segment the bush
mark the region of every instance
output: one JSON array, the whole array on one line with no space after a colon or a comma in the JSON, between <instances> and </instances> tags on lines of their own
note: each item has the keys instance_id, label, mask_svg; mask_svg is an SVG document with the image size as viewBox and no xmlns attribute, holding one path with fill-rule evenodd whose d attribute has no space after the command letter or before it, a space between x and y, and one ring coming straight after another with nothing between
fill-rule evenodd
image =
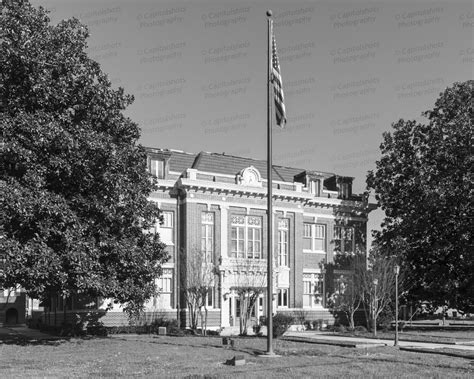
<instances>
[{"instance_id":1,"label":"bush","mask_svg":"<svg viewBox=\"0 0 474 379\"><path fill-rule=\"evenodd\" d=\"M303 310L294 310L293 313L294 321L299 324L304 325L305 325L307 316L307 311Z\"/></svg>"},{"instance_id":2,"label":"bush","mask_svg":"<svg viewBox=\"0 0 474 379\"><path fill-rule=\"evenodd\" d=\"M86 328L86 331L88 335L101 336L107 336L108 334L107 328L105 327L103 323L99 321L94 321L96 322L89 322Z\"/></svg>"},{"instance_id":3,"label":"bush","mask_svg":"<svg viewBox=\"0 0 474 379\"><path fill-rule=\"evenodd\" d=\"M294 322L295 321L293 316L284 314L279 314L277 313L273 318L273 338L277 338L283 335Z\"/></svg>"},{"instance_id":4,"label":"bush","mask_svg":"<svg viewBox=\"0 0 474 379\"><path fill-rule=\"evenodd\" d=\"M167 333L168 334L178 334L180 333L180 329L178 327L178 323L176 319L167 319L163 317L159 317L152 321L153 322L149 325L149 329L148 333L151 333L158 334L158 328L161 327L166 327Z\"/></svg>"},{"instance_id":5,"label":"bush","mask_svg":"<svg viewBox=\"0 0 474 379\"><path fill-rule=\"evenodd\" d=\"M334 326L333 331L339 333L345 333L347 332L347 328L343 325L336 325L338 326Z\"/></svg>"},{"instance_id":6,"label":"bush","mask_svg":"<svg viewBox=\"0 0 474 379\"><path fill-rule=\"evenodd\" d=\"M150 324L132 325L109 327L105 328L109 334L158 334L159 327L166 327L167 334L178 335L184 335L184 333L178 326L177 320L173 319L170 320L162 317L154 319Z\"/></svg>"},{"instance_id":7,"label":"bush","mask_svg":"<svg viewBox=\"0 0 474 379\"><path fill-rule=\"evenodd\" d=\"M363 326L356 326L354 329L355 332L364 333L368 332L367 331L367 329Z\"/></svg>"},{"instance_id":8,"label":"bush","mask_svg":"<svg viewBox=\"0 0 474 379\"><path fill-rule=\"evenodd\" d=\"M386 331L390 329L392 321L395 319L394 314L391 309L387 308L381 312L381 313L377 319L377 328L381 330Z\"/></svg>"}]
</instances>

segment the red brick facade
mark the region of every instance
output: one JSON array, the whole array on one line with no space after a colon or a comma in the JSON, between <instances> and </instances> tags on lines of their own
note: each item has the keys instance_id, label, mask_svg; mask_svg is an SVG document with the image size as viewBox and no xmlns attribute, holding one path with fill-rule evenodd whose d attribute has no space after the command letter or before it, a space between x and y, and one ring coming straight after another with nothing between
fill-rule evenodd
<instances>
[{"instance_id":1,"label":"red brick facade","mask_svg":"<svg viewBox=\"0 0 474 379\"><path fill-rule=\"evenodd\" d=\"M171 319L181 314L181 319L187 326L189 322L183 293L186 280L186 261L194 254L202 254L201 248L203 224L201 218L204 211L212 213L212 237L212 262L216 273L212 298L209 308L208 327L217 328L236 326L239 314L239 302L234 290L238 285L239 277L246 274L239 266L243 259L233 256L232 250L241 248L238 254L259 256L252 262L262 266L266 276L266 259L268 251L266 237L268 229L266 213L266 162L220 154L205 153L193 154L173 150L149 149L149 168L151 160L163 160L165 174L157 178L159 189L149 198L157 203L162 211L168 212L168 230L159 225L156 230L165 241L171 258L164 266L166 279L160 283L168 289L146 305L149 318L154 314L165 314ZM341 177L333 173L318 172L286 167L274 166L273 185L274 223L273 227L274 255L274 311L279 312L305 311L309 317L330 319L332 317L324 307L324 294L320 284L324 281L322 268L325 262L332 262L335 252L336 227L351 228L350 240L345 241L346 250L350 248L365 251L366 226L368 214L374 207L362 196L352 195L351 191L353 178ZM122 310L118 308L108 312L103 319L106 325L119 325L127 322ZM264 295L257 305L255 316L264 316L266 299ZM279 253L287 251L287 267L279 267ZM279 222L283 218L288 228L279 232ZM246 223L241 226L232 223L236 220ZM252 228L248 222L258 222Z\"/></svg>"}]
</instances>

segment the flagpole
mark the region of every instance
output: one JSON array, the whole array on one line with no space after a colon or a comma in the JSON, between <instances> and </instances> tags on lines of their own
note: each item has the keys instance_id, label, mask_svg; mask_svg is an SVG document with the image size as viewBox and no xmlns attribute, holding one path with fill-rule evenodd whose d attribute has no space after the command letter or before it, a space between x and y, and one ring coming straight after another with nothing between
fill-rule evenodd
<instances>
[{"instance_id":1,"label":"flagpole","mask_svg":"<svg viewBox=\"0 0 474 379\"><path fill-rule=\"evenodd\" d=\"M267 61L267 184L268 188L267 195L267 244L268 248L267 261L267 350L266 355L274 355L272 339L273 339L273 322L272 318L273 314L273 220L272 197L272 95L271 91L272 73L272 13L269 9L267 12L268 34Z\"/></svg>"}]
</instances>

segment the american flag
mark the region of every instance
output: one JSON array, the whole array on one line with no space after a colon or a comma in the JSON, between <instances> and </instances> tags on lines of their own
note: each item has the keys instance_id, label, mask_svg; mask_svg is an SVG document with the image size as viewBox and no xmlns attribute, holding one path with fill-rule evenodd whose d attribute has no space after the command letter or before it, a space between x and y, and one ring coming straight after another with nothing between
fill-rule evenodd
<instances>
[{"instance_id":1,"label":"american flag","mask_svg":"<svg viewBox=\"0 0 474 379\"><path fill-rule=\"evenodd\" d=\"M277 125L283 128L287 121L286 117L286 113L284 101L284 95L283 91L282 80L280 72L280 67L278 59L276 43L275 37L272 33L272 79L274 90L274 94L276 114L276 119Z\"/></svg>"}]
</instances>

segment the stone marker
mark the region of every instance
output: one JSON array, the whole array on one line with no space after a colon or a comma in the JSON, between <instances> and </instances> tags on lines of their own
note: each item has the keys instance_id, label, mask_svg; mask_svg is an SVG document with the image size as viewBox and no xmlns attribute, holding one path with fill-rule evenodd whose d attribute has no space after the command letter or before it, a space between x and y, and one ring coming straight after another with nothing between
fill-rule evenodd
<instances>
[{"instance_id":1,"label":"stone marker","mask_svg":"<svg viewBox=\"0 0 474 379\"><path fill-rule=\"evenodd\" d=\"M167 333L166 331L166 327L159 327L158 330L158 335L166 335Z\"/></svg>"},{"instance_id":2,"label":"stone marker","mask_svg":"<svg viewBox=\"0 0 474 379\"><path fill-rule=\"evenodd\" d=\"M243 355L236 355L231 359L226 362L226 363L230 365L235 366L245 365L245 359Z\"/></svg>"}]
</instances>

